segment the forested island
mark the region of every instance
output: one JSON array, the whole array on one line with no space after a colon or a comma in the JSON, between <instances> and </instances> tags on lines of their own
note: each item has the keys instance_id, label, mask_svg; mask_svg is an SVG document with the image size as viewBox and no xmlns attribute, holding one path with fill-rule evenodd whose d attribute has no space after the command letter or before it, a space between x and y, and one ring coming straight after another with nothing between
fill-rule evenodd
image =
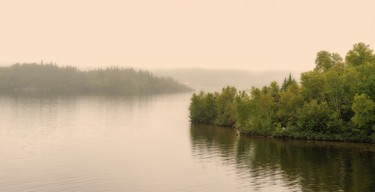
<instances>
[{"instance_id":1,"label":"forested island","mask_svg":"<svg viewBox=\"0 0 375 192\"><path fill-rule=\"evenodd\" d=\"M99 94L122 95L156 94L163 93L170 93L190 91L193 90L185 85L181 84L172 78L158 77L149 72L141 70L135 70L131 68L126 68L112 67L104 69L99 69L86 71L82 71L74 67L69 66L65 67L60 67L54 64L40 64L33 63L29 64L15 64L9 67L0 67L0 94Z\"/></svg>"},{"instance_id":2,"label":"forested island","mask_svg":"<svg viewBox=\"0 0 375 192\"><path fill-rule=\"evenodd\" d=\"M317 52L314 70L302 73L299 83L290 76L280 85L275 81L266 86L259 88L254 87L249 91L239 91L234 87L226 87L219 93L201 92L192 96L189 108L191 122L196 123L214 124L219 126L234 127L244 134L275 137L320 140L345 141L375 142L375 55L368 45L362 43L358 43L353 46L352 50L348 51L344 60L339 54L326 51Z\"/></svg>"}]
</instances>

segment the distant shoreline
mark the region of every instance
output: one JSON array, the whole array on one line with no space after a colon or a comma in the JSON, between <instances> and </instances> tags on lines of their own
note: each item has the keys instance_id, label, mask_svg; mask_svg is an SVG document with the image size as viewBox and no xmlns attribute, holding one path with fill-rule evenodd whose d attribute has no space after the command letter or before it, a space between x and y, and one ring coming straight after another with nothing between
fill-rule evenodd
<instances>
[{"instance_id":1,"label":"distant shoreline","mask_svg":"<svg viewBox=\"0 0 375 192\"><path fill-rule=\"evenodd\" d=\"M193 89L169 77L159 77L145 70L135 70L131 68L125 68L113 67L102 69L101 68L87 71L82 71L75 67L70 66L64 67L60 67L54 64L45 64L27 63L25 64L15 64L8 67L0 67L0 94L5 94L9 95L16 94L40 94L63 95L145 95L186 92L192 91Z\"/></svg>"}]
</instances>

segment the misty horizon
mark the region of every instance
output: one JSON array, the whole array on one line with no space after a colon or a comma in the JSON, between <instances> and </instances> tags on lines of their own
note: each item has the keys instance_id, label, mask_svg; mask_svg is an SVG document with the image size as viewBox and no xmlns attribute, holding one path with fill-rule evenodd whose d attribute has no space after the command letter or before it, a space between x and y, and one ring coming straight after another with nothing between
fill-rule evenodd
<instances>
[{"instance_id":1,"label":"misty horizon","mask_svg":"<svg viewBox=\"0 0 375 192\"><path fill-rule=\"evenodd\" d=\"M0 3L0 192L67 192L71 191L90 192L124 192L205 191L210 192L277 191L375 191L375 0L369 0L229 0L190 0L186 1L156 0L13 0Z\"/></svg>"},{"instance_id":2,"label":"misty horizon","mask_svg":"<svg viewBox=\"0 0 375 192\"><path fill-rule=\"evenodd\" d=\"M316 53L322 50L327 50L344 56L354 43L364 42L374 48L375 44L375 27L373 23L375 2L369 0L359 1L308 1L255 1L247 0L225 1L171 1L167 0L155 1L148 0L140 1L72 1L56 2L41 0L34 1L9 1L0 5L0 18L2 30L0 50L2 54L0 64L26 63L44 61L50 61L65 66L76 66L81 69L115 66L148 69L177 67L182 68L191 67L228 69L233 68L254 71L284 70L300 72L313 69Z\"/></svg>"}]
</instances>

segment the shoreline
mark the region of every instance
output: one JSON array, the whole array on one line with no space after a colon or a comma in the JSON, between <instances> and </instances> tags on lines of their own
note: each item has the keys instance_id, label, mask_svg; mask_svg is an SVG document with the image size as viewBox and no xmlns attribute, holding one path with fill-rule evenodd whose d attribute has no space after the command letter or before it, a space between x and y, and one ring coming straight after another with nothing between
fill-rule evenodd
<instances>
[{"instance_id":1,"label":"shoreline","mask_svg":"<svg viewBox=\"0 0 375 192\"><path fill-rule=\"evenodd\" d=\"M334 135L307 133L298 132L294 133L288 133L286 132L282 134L281 133L267 134L263 134L247 132L241 131L241 129L234 127L230 127L220 126L213 124L191 123L194 124L200 125L215 126L221 128L230 129L234 130L236 136L242 136L250 138L263 138L281 140L286 140L290 141L294 140L303 141L314 141L325 142L346 143L352 143L371 144L375 144L375 142L368 140L356 138L352 135L352 139L350 136L346 135L334 134ZM294 134L295 135L290 135L290 134ZM309 134L309 136L306 135ZM331 137L334 136L333 138Z\"/></svg>"}]
</instances>

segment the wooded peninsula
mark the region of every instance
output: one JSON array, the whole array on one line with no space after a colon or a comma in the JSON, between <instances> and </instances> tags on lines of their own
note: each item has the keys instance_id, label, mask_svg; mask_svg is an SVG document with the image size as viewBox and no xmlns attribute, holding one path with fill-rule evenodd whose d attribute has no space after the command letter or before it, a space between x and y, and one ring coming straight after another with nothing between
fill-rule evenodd
<instances>
[{"instance_id":1,"label":"wooded peninsula","mask_svg":"<svg viewBox=\"0 0 375 192\"><path fill-rule=\"evenodd\" d=\"M132 95L149 94L170 93L191 91L191 88L178 82L172 78L158 77L149 72L141 70L135 70L131 68L124 68L112 67L104 69L99 69L86 71L82 71L74 67L60 67L54 64L40 64L32 63L30 64L15 64L9 67L0 67L0 94L93 94L116 95Z\"/></svg>"},{"instance_id":2,"label":"wooded peninsula","mask_svg":"<svg viewBox=\"0 0 375 192\"><path fill-rule=\"evenodd\" d=\"M316 56L314 70L302 73L299 83L289 75L280 86L277 82L273 82L261 88L254 87L249 91L239 91L234 87L223 88L221 92L207 93L202 91L192 96L189 109L191 122L196 123L214 124L219 126L234 127L244 134L289 138L341 141L355 141L375 143L375 55L368 45L362 43L358 43L353 46L352 50L348 51L344 60L339 54L326 51L319 51Z\"/></svg>"}]
</instances>

